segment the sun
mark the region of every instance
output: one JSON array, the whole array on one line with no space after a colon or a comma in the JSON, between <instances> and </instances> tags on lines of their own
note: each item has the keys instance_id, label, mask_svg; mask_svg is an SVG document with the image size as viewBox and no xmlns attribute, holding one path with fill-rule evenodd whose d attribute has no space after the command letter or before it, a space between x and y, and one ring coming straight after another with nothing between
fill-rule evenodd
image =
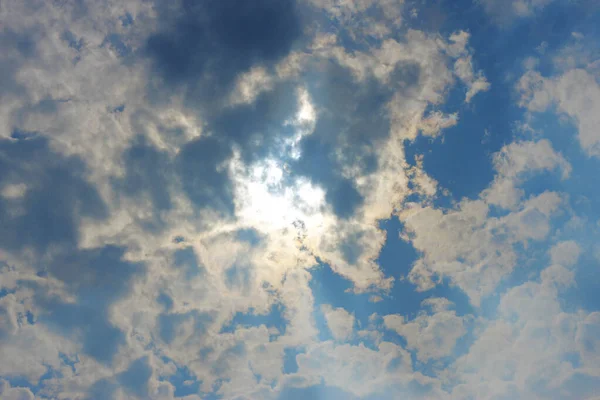
<instances>
[{"instance_id":1,"label":"sun","mask_svg":"<svg viewBox=\"0 0 600 400\"><path fill-rule=\"evenodd\" d=\"M235 172L237 208L237 216L245 224L258 227L265 232L281 230L289 227L296 221L301 221L316 228L323 225L325 208L325 190L303 177L293 177L289 175L285 160L298 159L301 155L299 143L303 137L312 134L316 123L317 115L309 94L305 88L299 88L297 92L298 100L298 108L293 118L282 123L286 126L293 126L294 134L283 143L279 158L272 156L254 163L248 166L242 164L241 160L237 157Z\"/></svg>"}]
</instances>

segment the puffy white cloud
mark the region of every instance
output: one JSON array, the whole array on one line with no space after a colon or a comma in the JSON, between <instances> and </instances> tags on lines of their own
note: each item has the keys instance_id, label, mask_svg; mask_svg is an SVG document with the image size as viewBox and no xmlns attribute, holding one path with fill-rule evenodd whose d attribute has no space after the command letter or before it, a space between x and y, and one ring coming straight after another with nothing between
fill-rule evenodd
<instances>
[{"instance_id":1,"label":"puffy white cloud","mask_svg":"<svg viewBox=\"0 0 600 400\"><path fill-rule=\"evenodd\" d=\"M414 349L420 361L425 362L450 356L453 354L456 343L467 331L463 318L456 315L455 311L447 309L452 305L445 299L428 299L422 303L423 305L432 307L433 314L422 313L414 319L409 321L404 317L397 315L387 315L383 317L386 328L394 331L405 338L409 349Z\"/></svg>"},{"instance_id":2,"label":"puffy white cloud","mask_svg":"<svg viewBox=\"0 0 600 400\"><path fill-rule=\"evenodd\" d=\"M591 394L585 386L573 388L570 382L578 377L586 376L593 381L598 373L586 365L579 367L577 362L573 363L573 356L590 361L590 366L597 362L594 358L598 352L588 334L593 331L597 313L567 313L562 310L559 297L564 285L554 285L558 282L566 283L563 278L571 272L561 267L551 266L542 271L540 283L528 282L514 288L503 294L498 308L499 316L496 320L486 321L478 337L467 353L458 359L453 367L453 377L462 382L453 389L452 398L475 398L490 399L509 396L513 398L588 398L586 394Z\"/></svg>"},{"instance_id":3,"label":"puffy white cloud","mask_svg":"<svg viewBox=\"0 0 600 400\"><path fill-rule=\"evenodd\" d=\"M409 275L410 281L417 285L420 290L428 290L435 286L436 282L446 277L468 294L472 303L477 306L482 298L491 294L503 278L512 272L516 265L517 257L514 246L532 240L542 240L548 235L550 228L550 218L558 211L563 199L555 193L545 192L524 202L514 211L502 217L493 217L489 215L489 206L482 200L463 200L456 209L445 211L430 207L414 206L400 214L405 223L407 232L404 238L412 243L414 247L422 253L422 257L416 261Z\"/></svg>"},{"instance_id":4,"label":"puffy white cloud","mask_svg":"<svg viewBox=\"0 0 600 400\"><path fill-rule=\"evenodd\" d=\"M561 265L566 267L570 267L576 264L578 260L581 253L581 248L574 240L569 240L558 243L552 247L549 251L552 263Z\"/></svg>"},{"instance_id":5,"label":"puffy white cloud","mask_svg":"<svg viewBox=\"0 0 600 400\"><path fill-rule=\"evenodd\" d=\"M571 166L563 156L555 151L547 140L538 141L518 141L505 146L493 157L496 175L489 187L480 193L479 199L472 200L464 199L453 208L446 210L412 203L398 215L405 224L405 231L402 235L403 239L410 242L422 255L415 263L407 278L421 290L431 289L439 282L446 278L466 292L474 305L478 305L481 299L491 294L504 277L511 273L516 266L517 254L515 247L532 240L539 241L547 237L550 232L550 219L560 212L564 201L558 193L546 192L523 200L524 191L519 187L533 174L541 171L560 169L563 180L569 177ZM507 213L492 217L490 212L491 204L511 210Z\"/></svg>"},{"instance_id":6,"label":"puffy white cloud","mask_svg":"<svg viewBox=\"0 0 600 400\"><path fill-rule=\"evenodd\" d=\"M10 383L4 380L0 380L0 394L3 399L10 400L34 400L35 398L32 392L28 388L18 387L11 387Z\"/></svg>"},{"instance_id":7,"label":"puffy white cloud","mask_svg":"<svg viewBox=\"0 0 600 400\"><path fill-rule=\"evenodd\" d=\"M299 367L297 375L302 377L302 382L314 382L323 379L327 385L339 387L357 396L364 396L374 393L384 392L389 387L406 385L418 376L413 376L410 360L410 354L396 344L385 342L380 343L376 349L370 349L363 345L355 346L346 344L337 345L332 342L325 342L310 347L306 353L298 355L296 359Z\"/></svg>"},{"instance_id":8,"label":"puffy white cloud","mask_svg":"<svg viewBox=\"0 0 600 400\"><path fill-rule=\"evenodd\" d=\"M497 174L490 188L486 189L483 196L488 203L510 209L519 204L523 195L523 190L517 187L532 173L538 173L544 171L550 171L560 167L562 171L562 179L568 178L571 171L571 167L561 154L555 152L549 141L543 139L536 142L514 142L504 147L494 155L494 166Z\"/></svg>"},{"instance_id":9,"label":"puffy white cloud","mask_svg":"<svg viewBox=\"0 0 600 400\"><path fill-rule=\"evenodd\" d=\"M596 76L589 71L579 68L573 68L560 75L552 77L545 77L535 70L526 72L518 83L518 89L521 95L520 104L532 112L541 112L546 110L553 104L559 112L572 118L578 129L578 140L584 152L590 156L598 157L600 153L600 135L597 128L600 121L597 110L600 106L600 86Z\"/></svg>"},{"instance_id":10,"label":"puffy white cloud","mask_svg":"<svg viewBox=\"0 0 600 400\"><path fill-rule=\"evenodd\" d=\"M476 74L473 72L472 59L473 58L469 55L457 59L454 65L454 73L467 85L468 89L465 100L468 104L477 93L487 91L490 87L489 83L480 71Z\"/></svg>"},{"instance_id":11,"label":"puffy white cloud","mask_svg":"<svg viewBox=\"0 0 600 400\"><path fill-rule=\"evenodd\" d=\"M354 328L355 320L354 316L344 309L342 308L334 308L329 305L323 304L321 308L323 312L328 326L334 338L339 341L345 341L351 338L354 332Z\"/></svg>"}]
</instances>

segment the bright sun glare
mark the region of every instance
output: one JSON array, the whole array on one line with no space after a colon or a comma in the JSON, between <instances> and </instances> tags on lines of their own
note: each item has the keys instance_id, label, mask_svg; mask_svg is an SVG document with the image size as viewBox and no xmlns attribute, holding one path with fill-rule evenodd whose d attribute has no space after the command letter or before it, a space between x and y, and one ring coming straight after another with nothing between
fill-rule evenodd
<instances>
[{"instance_id":1,"label":"bright sun glare","mask_svg":"<svg viewBox=\"0 0 600 400\"><path fill-rule=\"evenodd\" d=\"M317 116L309 95L305 89L301 87L298 91L298 102L299 106L294 118L286 121L285 125L293 127L295 131L294 135L283 143L282 149L283 159L269 158L253 164L246 173L238 173L238 180L237 189L240 193L237 198L244 199L244 203L239 205L239 217L247 223L261 227L265 231L274 231L288 227L295 221L300 220L316 228L324 223L321 213L325 203L325 193L323 189L314 185L308 180L304 178L288 179L284 158L298 159L301 154L298 145L302 137L312 134L314 129Z\"/></svg>"}]
</instances>

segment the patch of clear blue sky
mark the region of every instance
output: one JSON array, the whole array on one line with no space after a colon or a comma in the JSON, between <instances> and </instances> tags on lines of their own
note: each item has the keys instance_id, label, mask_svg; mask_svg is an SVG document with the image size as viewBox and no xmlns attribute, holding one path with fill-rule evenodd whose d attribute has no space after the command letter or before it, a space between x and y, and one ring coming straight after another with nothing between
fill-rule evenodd
<instances>
[{"instance_id":1,"label":"patch of clear blue sky","mask_svg":"<svg viewBox=\"0 0 600 400\"><path fill-rule=\"evenodd\" d=\"M304 353L304 348L300 347L289 347L284 349L283 368L283 374L289 374L296 373L299 368L296 358L297 355Z\"/></svg>"}]
</instances>

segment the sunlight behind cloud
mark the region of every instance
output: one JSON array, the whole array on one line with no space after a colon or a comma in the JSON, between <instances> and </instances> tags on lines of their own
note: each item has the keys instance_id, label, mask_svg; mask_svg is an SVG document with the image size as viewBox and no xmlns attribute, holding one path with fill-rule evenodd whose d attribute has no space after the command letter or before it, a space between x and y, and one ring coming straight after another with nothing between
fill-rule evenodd
<instances>
[{"instance_id":1,"label":"sunlight behind cloud","mask_svg":"<svg viewBox=\"0 0 600 400\"><path fill-rule=\"evenodd\" d=\"M322 225L325 219L323 215L325 192L320 188L312 184L304 178L291 178L287 176L281 163L272 159L268 159L250 167L250 173L237 176L237 190L238 198L243 200L239 204L238 215L243 224L256 227L265 232L272 232L288 228L296 221L302 221L315 229Z\"/></svg>"}]
</instances>

